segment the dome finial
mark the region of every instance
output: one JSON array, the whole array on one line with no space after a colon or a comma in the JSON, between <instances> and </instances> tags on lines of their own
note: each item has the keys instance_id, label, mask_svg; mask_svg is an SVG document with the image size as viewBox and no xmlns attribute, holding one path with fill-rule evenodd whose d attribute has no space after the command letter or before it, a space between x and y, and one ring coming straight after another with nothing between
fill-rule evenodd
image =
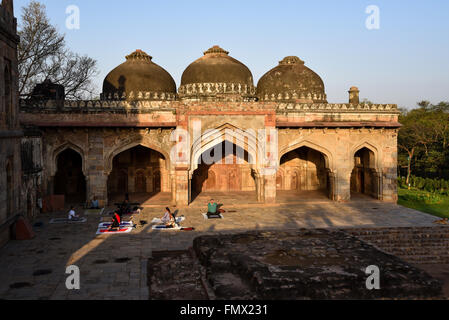
<instances>
[{"instance_id":1,"label":"dome finial","mask_svg":"<svg viewBox=\"0 0 449 320\"><path fill-rule=\"evenodd\" d=\"M150 62L151 62L152 58L152 57L145 52L140 49L137 49L137 50L129 55L125 56L128 61L139 60Z\"/></svg>"},{"instance_id":2,"label":"dome finial","mask_svg":"<svg viewBox=\"0 0 449 320\"><path fill-rule=\"evenodd\" d=\"M304 65L304 61L302 61L299 57L295 56L289 56L287 57L286 57L281 61L278 63L281 65L301 64Z\"/></svg>"},{"instance_id":3,"label":"dome finial","mask_svg":"<svg viewBox=\"0 0 449 320\"><path fill-rule=\"evenodd\" d=\"M216 45L212 47L203 53L205 54L203 55L212 54L223 54L228 55L229 53L229 52L223 49L217 45Z\"/></svg>"}]
</instances>

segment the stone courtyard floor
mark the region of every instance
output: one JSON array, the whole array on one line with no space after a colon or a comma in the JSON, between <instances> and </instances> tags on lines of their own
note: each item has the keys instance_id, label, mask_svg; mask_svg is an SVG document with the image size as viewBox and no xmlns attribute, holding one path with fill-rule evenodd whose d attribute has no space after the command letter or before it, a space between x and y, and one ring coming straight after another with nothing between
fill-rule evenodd
<instances>
[{"instance_id":1,"label":"stone courtyard floor","mask_svg":"<svg viewBox=\"0 0 449 320\"><path fill-rule=\"evenodd\" d=\"M126 300L149 299L147 275L147 262L153 252L185 250L192 246L193 239L201 235L215 235L262 230L296 230L302 228L336 228L433 226L437 218L411 209L366 198L360 198L348 203L337 203L324 199L311 200L272 205L242 204L219 197L215 198L229 204L223 220L204 220L201 209L199 205L179 210L178 215L184 215L187 219L181 224L186 227L194 227L196 231L153 231L150 224L141 224L142 220L150 223L153 218L162 216L164 207L146 207L140 216L134 216L134 222L139 227L130 234L96 236L96 230L101 217L97 215L89 215L87 224L53 225L47 223L52 217L65 217L65 213L40 215L33 223L40 221L44 223L42 227L35 227L36 238L29 241L12 241L0 250L0 299L122 299ZM81 272L81 289L76 291L68 291L65 285L66 277L65 270L68 265L77 265Z\"/></svg>"}]
</instances>

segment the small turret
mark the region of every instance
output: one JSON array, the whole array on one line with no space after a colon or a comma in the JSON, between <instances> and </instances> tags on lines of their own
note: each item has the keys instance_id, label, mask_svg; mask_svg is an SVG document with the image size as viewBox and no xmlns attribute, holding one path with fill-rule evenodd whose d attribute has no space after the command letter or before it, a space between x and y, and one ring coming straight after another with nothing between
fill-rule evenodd
<instances>
[{"instance_id":1,"label":"small turret","mask_svg":"<svg viewBox=\"0 0 449 320\"><path fill-rule=\"evenodd\" d=\"M351 87L350 91L349 92L349 102L350 104L354 104L358 105L360 103L360 99L359 94L360 92L358 88L356 87Z\"/></svg>"}]
</instances>

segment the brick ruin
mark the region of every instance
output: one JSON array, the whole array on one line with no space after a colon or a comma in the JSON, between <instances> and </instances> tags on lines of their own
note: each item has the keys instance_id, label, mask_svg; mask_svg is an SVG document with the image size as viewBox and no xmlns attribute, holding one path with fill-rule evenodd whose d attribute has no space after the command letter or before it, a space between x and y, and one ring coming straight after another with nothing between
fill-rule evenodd
<instances>
[{"instance_id":1,"label":"brick ruin","mask_svg":"<svg viewBox=\"0 0 449 320\"><path fill-rule=\"evenodd\" d=\"M430 249L425 239L447 239L447 228L439 230L428 228L412 230L405 228L394 230L379 229L373 230L356 229L334 230L317 229L313 230L279 231L256 231L238 234L202 236L195 239L192 250L183 252L155 252L149 261L148 273L150 296L155 300L185 299L190 300L302 300L391 299L396 300L407 299L443 299L442 283L429 275L418 266L412 264L390 254L370 244L386 238L385 244L394 237L415 236L422 233L421 242L408 242L412 238L397 242L400 248L418 243ZM373 290L367 289L367 269L371 266L378 266L380 274L380 288ZM443 252L447 256L447 251L433 251L429 254L434 257ZM365 242L366 234L371 236L369 242Z\"/></svg>"}]
</instances>

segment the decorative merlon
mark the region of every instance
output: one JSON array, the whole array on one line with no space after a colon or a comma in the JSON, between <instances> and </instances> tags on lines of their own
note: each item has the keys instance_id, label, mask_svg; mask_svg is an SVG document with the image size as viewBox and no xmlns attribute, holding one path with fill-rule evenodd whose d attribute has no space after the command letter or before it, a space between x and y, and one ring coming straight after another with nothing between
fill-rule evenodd
<instances>
[{"instance_id":1,"label":"decorative merlon","mask_svg":"<svg viewBox=\"0 0 449 320\"><path fill-rule=\"evenodd\" d=\"M125 92L121 94L117 93L101 94L101 100L114 101L125 101L144 100L167 101L175 101L177 98L176 94L172 93L156 92L141 92L143 91L136 92L132 91L128 93Z\"/></svg>"},{"instance_id":2,"label":"decorative merlon","mask_svg":"<svg viewBox=\"0 0 449 320\"><path fill-rule=\"evenodd\" d=\"M393 104L315 104L304 104L282 103L278 105L277 110L279 112L291 112L318 111L325 111L323 112L332 111L343 112L348 111L367 112L377 112L379 111L394 112L398 111L397 105Z\"/></svg>"},{"instance_id":3,"label":"decorative merlon","mask_svg":"<svg viewBox=\"0 0 449 320\"><path fill-rule=\"evenodd\" d=\"M227 94L256 95L256 88L251 85L236 83L195 83L181 86L178 91L180 97L192 95L202 95Z\"/></svg>"},{"instance_id":4,"label":"decorative merlon","mask_svg":"<svg viewBox=\"0 0 449 320\"><path fill-rule=\"evenodd\" d=\"M49 100L45 101L39 100L20 100L20 106L22 110L27 112L44 111L69 111L75 113L80 113L84 111L103 111L105 112L121 110L125 111L132 110L167 110L174 111L175 109L171 103L167 101L162 101L140 100L135 101L113 100L110 101L106 100L76 100L72 101L68 100L62 101Z\"/></svg>"}]
</instances>

